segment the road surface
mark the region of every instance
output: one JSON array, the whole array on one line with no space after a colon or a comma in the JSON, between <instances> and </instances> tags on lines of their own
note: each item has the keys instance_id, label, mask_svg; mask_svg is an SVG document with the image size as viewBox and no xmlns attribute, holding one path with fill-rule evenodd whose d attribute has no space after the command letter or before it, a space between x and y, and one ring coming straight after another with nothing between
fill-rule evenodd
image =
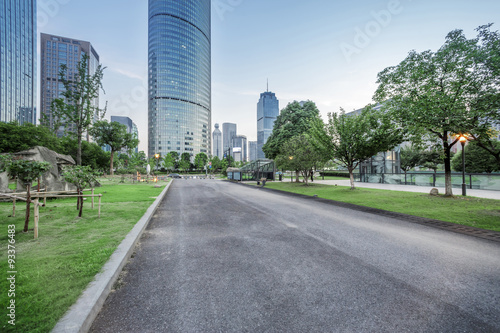
<instances>
[{"instance_id":1,"label":"road surface","mask_svg":"<svg viewBox=\"0 0 500 333\"><path fill-rule=\"evenodd\" d=\"M110 295L92 327L91 332L500 332L500 243L442 230L405 221L334 206L309 199L305 199L215 180L175 180L144 234L133 258L126 267L116 291Z\"/></svg>"}]
</instances>

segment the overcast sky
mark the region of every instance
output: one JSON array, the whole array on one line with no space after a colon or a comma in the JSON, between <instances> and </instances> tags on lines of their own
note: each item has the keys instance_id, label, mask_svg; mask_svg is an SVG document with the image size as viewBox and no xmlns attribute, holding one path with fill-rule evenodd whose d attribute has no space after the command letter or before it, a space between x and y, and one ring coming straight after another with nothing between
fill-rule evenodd
<instances>
[{"instance_id":1,"label":"overcast sky","mask_svg":"<svg viewBox=\"0 0 500 333\"><path fill-rule=\"evenodd\" d=\"M257 140L256 105L269 80L269 90L276 93L281 109L294 100L313 100L325 118L328 112L337 112L341 106L348 111L362 107L371 102L376 86L377 73L389 66L396 65L413 49L419 51L436 50L443 44L446 34L455 29L462 29L470 39L476 36L475 27L494 22L493 30L500 30L500 0L392 0L388 1L370 0L345 1L335 0L212 0L212 130L215 123L232 122L237 124L238 134L246 135L249 141ZM112 115L129 116L139 126L140 150L147 151L147 12L148 0L38 0L38 31L91 42L100 56L101 63L106 67L103 82L106 94L101 96L101 103L108 102L107 119Z\"/></svg>"}]
</instances>

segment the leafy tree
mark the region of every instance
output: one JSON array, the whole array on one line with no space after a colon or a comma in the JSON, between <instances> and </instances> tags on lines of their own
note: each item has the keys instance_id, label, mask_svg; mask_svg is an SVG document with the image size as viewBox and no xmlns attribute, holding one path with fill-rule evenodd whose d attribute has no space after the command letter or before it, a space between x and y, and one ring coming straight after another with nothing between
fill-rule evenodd
<instances>
[{"instance_id":1,"label":"leafy tree","mask_svg":"<svg viewBox=\"0 0 500 333\"><path fill-rule=\"evenodd\" d=\"M379 86L373 98L380 102L386 101L395 119L399 119L401 127L415 137L421 138L428 135L432 138L438 138L442 143L443 159L445 171L445 196L453 196L451 178L451 148L458 142L457 133L467 133L478 139L487 137L492 121L499 119L500 99L500 72L498 68L500 46L498 33L490 33L490 25L478 27L479 34L477 38L467 40L461 30L452 31L447 36L444 44L437 52L427 51L420 53L413 51L399 65L387 68L378 74Z\"/></svg>"},{"instance_id":2,"label":"leafy tree","mask_svg":"<svg viewBox=\"0 0 500 333\"><path fill-rule=\"evenodd\" d=\"M110 152L104 152L100 146L95 143L90 143L84 140L82 143L82 154L81 152L82 164L84 166L89 166L95 170L99 170L103 171L109 168L110 160ZM60 139L60 146L57 151L59 153L69 155L73 157L76 161L76 157L78 149L78 143L77 139L70 136L66 136Z\"/></svg>"},{"instance_id":3,"label":"leafy tree","mask_svg":"<svg viewBox=\"0 0 500 333\"><path fill-rule=\"evenodd\" d=\"M191 163L191 155L189 153L185 152L186 153L182 153L180 157L180 160L183 161L190 163Z\"/></svg>"},{"instance_id":4,"label":"leafy tree","mask_svg":"<svg viewBox=\"0 0 500 333\"><path fill-rule=\"evenodd\" d=\"M18 159L10 161L7 167L9 175L12 177L16 177L27 186L26 215L25 220L24 232L27 232L29 223L31 198L30 191L33 181L39 178L41 175L52 167L51 163L45 162L32 161L26 160Z\"/></svg>"},{"instance_id":5,"label":"leafy tree","mask_svg":"<svg viewBox=\"0 0 500 333\"><path fill-rule=\"evenodd\" d=\"M30 123L26 123L20 126L17 122L10 122L8 123L0 122L0 153L12 153L30 149L36 146L43 146L52 150L57 150L59 142L56 136L48 128L41 126L36 126Z\"/></svg>"},{"instance_id":6,"label":"leafy tree","mask_svg":"<svg viewBox=\"0 0 500 333\"><path fill-rule=\"evenodd\" d=\"M363 109L360 114L346 114L342 108L340 114L332 113L328 113L328 122L325 127L326 131L326 135L322 135L317 128L311 132L315 137L317 142L322 145L324 150L329 150L330 154L329 158L334 158L349 171L351 187L351 189L355 189L353 172L359 163L375 155L380 152L392 149L403 141L402 131L396 127L389 114L382 111L376 111L369 105Z\"/></svg>"},{"instance_id":7,"label":"leafy tree","mask_svg":"<svg viewBox=\"0 0 500 333\"><path fill-rule=\"evenodd\" d=\"M174 157L171 153L169 153L164 157L163 162L163 167L168 171L172 171L175 169L176 161Z\"/></svg>"},{"instance_id":8,"label":"leafy tree","mask_svg":"<svg viewBox=\"0 0 500 333\"><path fill-rule=\"evenodd\" d=\"M183 159L181 159L181 161L179 163L179 169L185 171L186 173L190 170L191 164L190 162Z\"/></svg>"},{"instance_id":9,"label":"leafy tree","mask_svg":"<svg viewBox=\"0 0 500 333\"><path fill-rule=\"evenodd\" d=\"M83 190L86 186L91 186L92 188L97 181L96 175L89 166L69 166L64 168L63 172L63 176L66 181L76 186L78 194L81 195L77 199L77 208L79 211L78 217L82 217L83 203L83 197L81 197Z\"/></svg>"},{"instance_id":10,"label":"leafy tree","mask_svg":"<svg viewBox=\"0 0 500 333\"><path fill-rule=\"evenodd\" d=\"M325 162L325 156L319 148L318 150L313 143L311 137L306 133L291 137L282 147L280 152L275 159L275 161L278 167L288 170L292 170L300 172L304 178L306 185L308 184L308 180L317 164L321 162Z\"/></svg>"},{"instance_id":11,"label":"leafy tree","mask_svg":"<svg viewBox=\"0 0 500 333\"><path fill-rule=\"evenodd\" d=\"M147 160L146 155L144 151L140 151L136 153L134 152L133 152L130 157L130 162L129 160L130 165L134 167L145 168L147 164Z\"/></svg>"},{"instance_id":12,"label":"leafy tree","mask_svg":"<svg viewBox=\"0 0 500 333\"><path fill-rule=\"evenodd\" d=\"M220 160L218 156L213 156L210 160L212 164L212 169L215 173L215 171L221 169L221 165L222 161Z\"/></svg>"},{"instance_id":13,"label":"leafy tree","mask_svg":"<svg viewBox=\"0 0 500 333\"><path fill-rule=\"evenodd\" d=\"M194 161L195 167L199 170L203 169L207 164L208 162L208 156L204 153L198 153L195 157Z\"/></svg>"},{"instance_id":14,"label":"leafy tree","mask_svg":"<svg viewBox=\"0 0 500 333\"><path fill-rule=\"evenodd\" d=\"M54 118L60 120L67 127L73 128L75 132L78 144L76 160L77 165L82 165L82 137L85 131L87 131L95 119L102 119L105 113L105 109L102 110L94 104L99 95L99 89L102 89L102 80L104 68L100 64L96 69L94 74L89 74L89 56L85 54L78 63L76 72L73 79L69 77L67 65L61 65L59 76L59 81L64 85L64 91L61 93L63 98L54 99L52 103L52 114Z\"/></svg>"},{"instance_id":15,"label":"leafy tree","mask_svg":"<svg viewBox=\"0 0 500 333\"><path fill-rule=\"evenodd\" d=\"M109 122L105 120L94 122L93 126L89 131L99 145L102 146L108 145L111 149L110 164L110 175L113 175L113 161L115 152L119 151L124 148L132 149L138 146L139 140L132 134L127 132L126 126L117 122Z\"/></svg>"},{"instance_id":16,"label":"leafy tree","mask_svg":"<svg viewBox=\"0 0 500 333\"><path fill-rule=\"evenodd\" d=\"M431 147L431 149L425 150L421 152L421 156L419 161L419 165L426 168L431 169L435 172L436 172L439 167L443 162L443 157L442 152L435 148L436 147Z\"/></svg>"},{"instance_id":17,"label":"leafy tree","mask_svg":"<svg viewBox=\"0 0 500 333\"><path fill-rule=\"evenodd\" d=\"M500 167L494 157L486 151L480 147L476 141L472 141L465 146L465 171L468 173L489 173L493 172L500 171ZM455 154L452 160L452 168L456 171L462 171L462 152ZM500 149L500 141L496 141L496 149Z\"/></svg>"},{"instance_id":18,"label":"leafy tree","mask_svg":"<svg viewBox=\"0 0 500 333\"><path fill-rule=\"evenodd\" d=\"M412 144L407 146L402 147L400 151L400 168L406 173L412 169L420 165L420 163L422 153L422 149Z\"/></svg>"}]
</instances>

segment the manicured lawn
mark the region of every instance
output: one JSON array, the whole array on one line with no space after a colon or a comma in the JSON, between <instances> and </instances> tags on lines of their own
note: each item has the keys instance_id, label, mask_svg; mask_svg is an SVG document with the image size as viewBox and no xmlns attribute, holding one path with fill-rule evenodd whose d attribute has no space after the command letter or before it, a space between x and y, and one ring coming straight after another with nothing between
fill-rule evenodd
<instances>
[{"instance_id":1,"label":"manicured lawn","mask_svg":"<svg viewBox=\"0 0 500 333\"><path fill-rule=\"evenodd\" d=\"M40 209L39 239L33 240L33 220L30 221L30 231L26 234L22 232L24 224L25 204L17 202L16 217L12 217L12 203L0 203L0 268L3 274L0 284L2 292L0 296L2 309L1 313L0 332L49 332L99 271L126 235L133 227L164 188L165 183L160 184L162 188L155 188L153 184L119 184L117 180L102 180L103 187L96 189L96 193L103 193L101 212L101 219L97 217L97 204L93 211L90 207L90 198L85 201L82 218L77 218L76 198L47 200L47 206ZM8 237L8 225L15 225L15 270L17 271L15 285L15 296L16 316L15 326L8 325L7 309L9 284L5 277L7 271L13 270L8 267L7 251Z\"/></svg>"},{"instance_id":2,"label":"manicured lawn","mask_svg":"<svg viewBox=\"0 0 500 333\"><path fill-rule=\"evenodd\" d=\"M349 187L315 184L307 186L305 184L269 182L265 186L270 188L313 196L318 194L318 197L391 211L429 218L496 231L500 231L500 200L485 199L470 197L459 197L449 198L442 196L431 196L427 194L362 188L351 191Z\"/></svg>"}]
</instances>

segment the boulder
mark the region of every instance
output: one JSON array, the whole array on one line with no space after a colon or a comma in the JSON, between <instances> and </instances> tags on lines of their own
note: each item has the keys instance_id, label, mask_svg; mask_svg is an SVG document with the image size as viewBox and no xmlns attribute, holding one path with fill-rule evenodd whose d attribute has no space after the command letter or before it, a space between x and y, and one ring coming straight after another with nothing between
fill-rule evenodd
<instances>
[{"instance_id":1,"label":"boulder","mask_svg":"<svg viewBox=\"0 0 500 333\"><path fill-rule=\"evenodd\" d=\"M439 192L437 188L432 188L430 192L430 195L434 196L438 196L439 194Z\"/></svg>"}]
</instances>

